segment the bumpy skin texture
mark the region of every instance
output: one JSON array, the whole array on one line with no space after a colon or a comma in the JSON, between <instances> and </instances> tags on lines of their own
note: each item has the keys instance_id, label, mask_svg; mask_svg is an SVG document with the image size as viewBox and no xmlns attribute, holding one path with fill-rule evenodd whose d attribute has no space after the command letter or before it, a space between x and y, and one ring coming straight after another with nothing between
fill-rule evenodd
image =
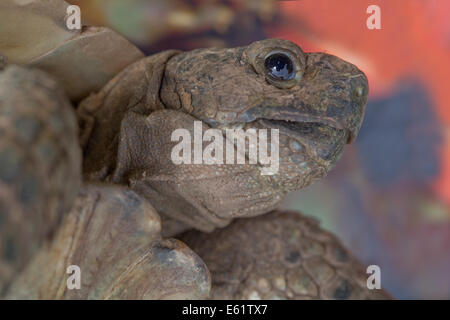
<instances>
[{"instance_id":1,"label":"bumpy skin texture","mask_svg":"<svg viewBox=\"0 0 450 320\"><path fill-rule=\"evenodd\" d=\"M81 150L78 143L78 129L72 108L65 94L55 81L40 71L26 69L14 66L7 66L0 74L0 291L21 271L30 258L44 242L50 239L61 221L63 214L69 210L77 194L81 181Z\"/></svg>"},{"instance_id":2,"label":"bumpy skin texture","mask_svg":"<svg viewBox=\"0 0 450 320\"><path fill-rule=\"evenodd\" d=\"M159 217L151 205L128 188L100 185L98 186L84 186L72 210L65 218L53 242L47 247L39 252L11 287L6 298L13 299L196 299L203 299L208 296L210 288L210 278L208 270L202 260L184 244L174 239L162 239L160 235L161 227ZM69 290L65 284L69 276L66 272L66 268L71 265L79 266L81 271L80 289Z\"/></svg>"},{"instance_id":3,"label":"bumpy skin texture","mask_svg":"<svg viewBox=\"0 0 450 320\"><path fill-rule=\"evenodd\" d=\"M201 233L197 231L191 231L179 237L205 260L211 273L212 279L211 299L387 299L391 297L383 290L369 290L366 285L367 275L361 265L342 245L334 236L320 228L317 221L302 216L298 213L277 211L251 219L238 219L226 228L217 230L210 234Z\"/></svg>"},{"instance_id":4,"label":"bumpy skin texture","mask_svg":"<svg viewBox=\"0 0 450 320\"><path fill-rule=\"evenodd\" d=\"M187 226L207 231L226 226L232 218L256 216L274 209L286 192L299 189L326 175L340 157L345 143L350 142L356 137L362 121L368 91L367 80L363 73L353 65L333 56L323 53L305 53L296 45L286 40L268 39L243 47L231 49L202 49L184 53L168 51L141 60L120 73L97 94L89 97L80 104L78 111L81 121L85 179L92 181L109 181L127 185L146 197L164 217L164 230L173 235L181 230L168 222L175 220ZM262 164L226 164L222 165L186 164L175 165L170 158L171 151L178 141L170 141L174 129L185 128L193 135L194 123L197 119L202 121L203 128L275 128L280 130L280 171L273 175L261 175ZM277 81L268 76L264 67L264 58L274 52L281 52L291 57L296 71L295 80ZM203 150L210 143L204 141Z\"/></svg>"}]
</instances>

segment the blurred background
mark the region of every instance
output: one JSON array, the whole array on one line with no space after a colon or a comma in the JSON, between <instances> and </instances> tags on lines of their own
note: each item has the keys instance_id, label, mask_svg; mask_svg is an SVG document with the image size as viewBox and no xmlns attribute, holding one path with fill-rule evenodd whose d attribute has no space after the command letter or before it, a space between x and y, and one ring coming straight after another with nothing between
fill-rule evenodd
<instances>
[{"instance_id":1,"label":"blurred background","mask_svg":"<svg viewBox=\"0 0 450 320\"><path fill-rule=\"evenodd\" d=\"M382 284L395 298L450 299L450 14L450 1L446 0L301 0L297 1L245 0L216 1L210 0L79 0L70 2L81 7L84 23L108 26L122 34L149 54L166 49L190 49L213 46L222 47L246 45L253 41L271 37L288 39L298 44L306 51L322 51L336 55L355 64L368 75L370 86L370 94L364 123L356 143L348 146L341 161L327 178L306 189L288 196L282 207L303 211L305 214L317 217L325 228L335 233L364 263L380 265L382 273ZM381 30L369 30L366 25L368 6L375 4L381 8Z\"/></svg>"}]
</instances>

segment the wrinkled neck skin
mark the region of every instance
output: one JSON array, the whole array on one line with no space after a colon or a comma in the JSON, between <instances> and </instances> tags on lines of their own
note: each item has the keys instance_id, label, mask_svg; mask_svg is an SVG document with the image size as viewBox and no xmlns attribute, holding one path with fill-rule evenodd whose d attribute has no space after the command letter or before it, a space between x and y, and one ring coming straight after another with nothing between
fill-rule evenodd
<instances>
[{"instance_id":1,"label":"wrinkled neck skin","mask_svg":"<svg viewBox=\"0 0 450 320\"><path fill-rule=\"evenodd\" d=\"M225 129L237 125L225 117L242 115L240 128L270 128L286 117L298 115L295 121L304 121L306 104L302 101L300 113L293 105L292 98L296 92L263 87L268 84L256 77L254 70L246 65L246 47L233 49L207 49L184 53L177 51L167 51L142 59L124 70L108 83L99 93L90 96L81 102L77 110L81 129L80 138L84 153L83 173L85 181L125 184L148 199L162 217L164 235L174 235L191 227L207 232L228 225L233 218L254 216L274 210L287 192L300 189L325 176L341 155L344 145L349 139L348 130L300 122L294 135L284 123L280 130L279 173L272 175L261 175L261 164L174 164L171 160L171 150L179 141L171 141L171 133L176 129L183 128L193 133L194 120L202 120L203 132L210 127ZM239 92L248 90L243 84L247 79L251 90L255 90L250 103L248 98L239 96ZM285 115L277 117L277 112L269 108L274 105L284 107ZM243 110L228 110L228 105L246 104ZM308 68L305 77L316 77L317 69ZM351 74L347 79L340 80L347 84L360 76ZM195 69L203 67L207 69L197 74ZM259 118L277 119L266 123ZM242 68L236 75L233 68ZM239 87L233 86L232 78ZM348 98L339 96L339 101ZM310 60L319 59L316 55ZM203 148L209 143L203 143Z\"/></svg>"}]
</instances>

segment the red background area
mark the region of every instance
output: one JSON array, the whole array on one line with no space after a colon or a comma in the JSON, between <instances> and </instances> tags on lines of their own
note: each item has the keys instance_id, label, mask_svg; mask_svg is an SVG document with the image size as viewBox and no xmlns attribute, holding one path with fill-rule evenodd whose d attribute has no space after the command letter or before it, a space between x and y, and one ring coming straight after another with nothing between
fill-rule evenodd
<instances>
[{"instance_id":1,"label":"red background area","mask_svg":"<svg viewBox=\"0 0 450 320\"><path fill-rule=\"evenodd\" d=\"M371 263L380 264L385 273L384 285L396 298L450 298L450 183L450 1L442 0L370 0L304 0L277 2L282 14L276 26L266 26L268 36L288 39L298 44L306 51L322 51L336 55L355 64L366 73L369 79L370 89L368 108L377 108L386 115L378 114L376 109L367 113L362 132L375 115L389 117L388 108L399 108L393 101L400 85L412 79L418 81L429 99L423 107L423 116L435 114L435 128L442 138L435 153L419 154L419 161L432 163L436 159L437 172L428 179L414 180L414 170L401 182L378 186L361 167L364 157L355 160L361 152L361 146L349 147L340 164L328 178L307 190L291 196L288 206L317 216L331 229L367 264ZM369 30L365 23L370 15L365 10L371 5L378 5L381 10L381 30ZM418 148L432 140L410 140L404 142ZM381 155L394 163L398 160L390 153ZM328 197L328 206L321 206L324 197ZM347 194L348 190L354 190L355 197ZM411 128L420 127L417 123L410 123ZM407 159L405 165L418 159ZM384 132L373 132L374 137Z\"/></svg>"},{"instance_id":2,"label":"red background area","mask_svg":"<svg viewBox=\"0 0 450 320\"><path fill-rule=\"evenodd\" d=\"M442 172L435 182L435 191L450 205L450 30L450 0L431 0L427 1L413 0L342 0L338 1L322 0L302 0L300 1L278 1L284 20L278 28L269 27L267 31L268 35L287 39L297 43L306 51L324 51L341 57L356 64L368 75L371 93L371 98L386 94L400 79L414 75L420 77L426 85L434 101L434 106L445 129L446 142L441 151ZM366 12L368 6L376 4L381 8L381 30L369 30L365 24L369 16Z\"/></svg>"}]
</instances>

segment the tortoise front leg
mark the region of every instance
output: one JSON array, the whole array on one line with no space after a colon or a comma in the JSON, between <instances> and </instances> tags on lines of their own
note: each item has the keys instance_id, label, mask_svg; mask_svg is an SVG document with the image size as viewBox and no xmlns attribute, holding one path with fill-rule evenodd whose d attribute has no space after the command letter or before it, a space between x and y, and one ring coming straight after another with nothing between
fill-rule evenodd
<instances>
[{"instance_id":1,"label":"tortoise front leg","mask_svg":"<svg viewBox=\"0 0 450 320\"><path fill-rule=\"evenodd\" d=\"M180 241L173 239L163 239L160 235L161 227L159 217L151 205L128 188L103 185L93 185L82 188L74 207L64 220L51 244L38 253L25 270L11 286L6 298L13 299L203 299L208 297L210 288L210 279L208 270L200 258ZM80 271L80 287L71 289L66 285L69 274L65 273L69 266L78 266Z\"/></svg>"},{"instance_id":2,"label":"tortoise front leg","mask_svg":"<svg viewBox=\"0 0 450 320\"><path fill-rule=\"evenodd\" d=\"M287 212L275 211L265 215L249 219L237 219L229 226L209 234L191 231L179 237L186 243L205 261L211 273L212 279L211 299L218 299L388 299L392 298L383 290L369 290L366 285L368 275L362 266L345 248L336 237L319 227L317 221L307 218L296 212Z\"/></svg>"}]
</instances>

